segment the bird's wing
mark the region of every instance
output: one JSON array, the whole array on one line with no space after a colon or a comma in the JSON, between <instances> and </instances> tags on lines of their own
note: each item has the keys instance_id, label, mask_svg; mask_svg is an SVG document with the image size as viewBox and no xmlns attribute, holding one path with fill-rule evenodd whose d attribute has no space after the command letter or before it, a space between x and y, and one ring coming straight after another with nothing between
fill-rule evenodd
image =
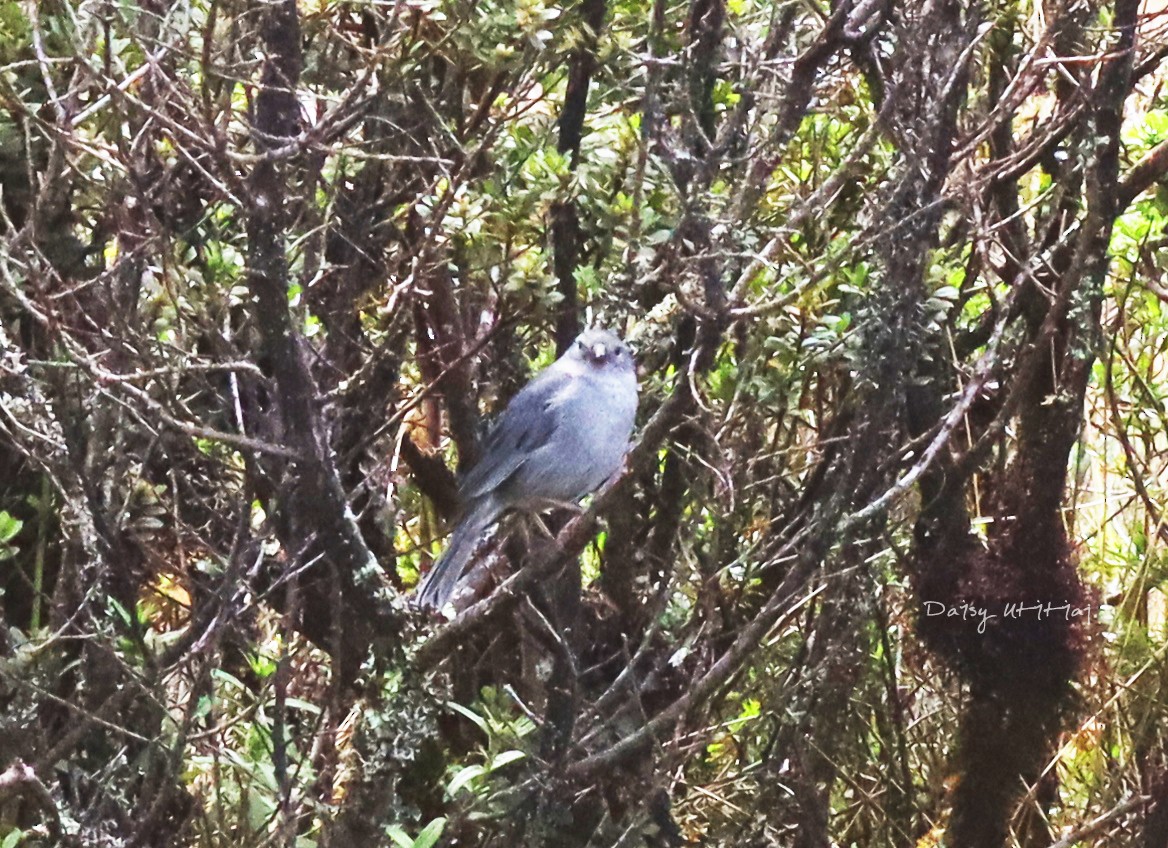
<instances>
[{"instance_id":1,"label":"bird's wing","mask_svg":"<svg viewBox=\"0 0 1168 848\"><path fill-rule=\"evenodd\" d=\"M572 377L552 365L521 390L510 402L493 427L484 443L480 460L465 476L461 485L461 492L464 503L469 503L495 490L511 476L533 452L548 442L558 425L558 415L551 401L570 388Z\"/></svg>"}]
</instances>

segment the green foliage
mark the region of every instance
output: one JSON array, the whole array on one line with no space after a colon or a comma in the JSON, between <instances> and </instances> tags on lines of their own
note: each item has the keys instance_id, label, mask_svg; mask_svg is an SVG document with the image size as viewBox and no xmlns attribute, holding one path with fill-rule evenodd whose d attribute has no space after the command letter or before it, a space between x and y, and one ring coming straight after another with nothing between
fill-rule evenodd
<instances>
[{"instance_id":1,"label":"green foliage","mask_svg":"<svg viewBox=\"0 0 1168 848\"><path fill-rule=\"evenodd\" d=\"M1077 694L1044 755L1060 792L1027 794L1011 825L1018 844L1042 844L1115 808L1161 766L1168 610L1165 510L1168 189L1154 181L1123 209L1106 173L1106 109L1118 105L1120 181L1160 157L1168 135L1157 14L1146 10L1123 104L1090 101L1124 60L1110 7L956 4L939 24L931 4L605 2L599 31L585 23L593 5L499 0L256 4L227 0L145 4L57 1L0 5L0 766L32 762L52 804L0 797L0 848L42 841L53 819L78 844L255 845L626 845L683 838L708 845L789 844L793 828L823 823L809 844L938 845L962 784L959 728L982 687L919 633L922 582L939 573L964 592L980 588L971 572L1025 516L1002 513L1016 483L1049 508L1098 604ZM577 557L585 591L566 608L550 575L492 608L427 656L440 627L403 604L456 516L454 462L471 458L483 420L551 360L572 323L613 325L634 344L641 369L643 455ZM541 544L508 529L482 548L495 580L541 559ZM1037 470L1022 444L1032 430L1075 445ZM265 120L290 86L293 135L265 138ZM1039 566L997 561L992 588ZM271 315L258 308L266 273L276 277ZM578 150L566 131L574 108L584 113ZM952 529L951 546L922 557L925 543Z\"/></svg>"},{"instance_id":2,"label":"green foliage","mask_svg":"<svg viewBox=\"0 0 1168 848\"><path fill-rule=\"evenodd\" d=\"M20 532L23 526L23 522L15 518L5 511L0 511L0 561L11 558L18 553L18 549L11 543Z\"/></svg>"},{"instance_id":3,"label":"green foliage","mask_svg":"<svg viewBox=\"0 0 1168 848\"><path fill-rule=\"evenodd\" d=\"M404 830L396 826L387 827L386 835L392 840L392 844L398 848L432 848L441 837L446 821L442 816L428 823L414 839L408 836Z\"/></svg>"}]
</instances>

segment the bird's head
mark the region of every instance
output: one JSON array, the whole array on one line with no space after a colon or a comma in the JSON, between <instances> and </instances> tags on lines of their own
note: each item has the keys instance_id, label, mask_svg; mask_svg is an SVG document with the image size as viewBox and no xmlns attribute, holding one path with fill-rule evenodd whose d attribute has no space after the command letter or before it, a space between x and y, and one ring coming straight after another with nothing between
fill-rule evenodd
<instances>
[{"instance_id":1,"label":"bird's head","mask_svg":"<svg viewBox=\"0 0 1168 848\"><path fill-rule=\"evenodd\" d=\"M588 329L579 335L566 355L584 362L594 368L602 369L634 370L634 364L632 354L627 344L612 332L602 329Z\"/></svg>"}]
</instances>

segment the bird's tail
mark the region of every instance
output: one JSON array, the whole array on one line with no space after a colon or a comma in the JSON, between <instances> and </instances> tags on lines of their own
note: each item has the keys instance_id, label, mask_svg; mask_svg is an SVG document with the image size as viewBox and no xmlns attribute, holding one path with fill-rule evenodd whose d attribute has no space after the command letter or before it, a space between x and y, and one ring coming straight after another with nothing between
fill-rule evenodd
<instances>
[{"instance_id":1,"label":"bird's tail","mask_svg":"<svg viewBox=\"0 0 1168 848\"><path fill-rule=\"evenodd\" d=\"M496 521L501 511L493 499L488 499L473 506L464 516L455 528L446 549L420 583L416 593L416 604L425 609L441 609L450 599L483 533Z\"/></svg>"}]
</instances>

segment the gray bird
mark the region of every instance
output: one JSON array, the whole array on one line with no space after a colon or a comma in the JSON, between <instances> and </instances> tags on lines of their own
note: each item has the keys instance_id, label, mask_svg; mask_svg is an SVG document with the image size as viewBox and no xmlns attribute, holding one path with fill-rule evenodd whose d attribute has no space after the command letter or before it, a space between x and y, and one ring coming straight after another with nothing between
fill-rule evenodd
<instances>
[{"instance_id":1,"label":"gray bird","mask_svg":"<svg viewBox=\"0 0 1168 848\"><path fill-rule=\"evenodd\" d=\"M479 462L467 473L459 488L464 511L445 551L419 585L416 602L425 609L440 609L449 601L483 533L511 508L532 512L556 503L574 502L601 486L621 467L634 424L638 392L634 361L628 346L617 335L602 329L585 330L558 360L539 374L512 399L486 438Z\"/></svg>"}]
</instances>

